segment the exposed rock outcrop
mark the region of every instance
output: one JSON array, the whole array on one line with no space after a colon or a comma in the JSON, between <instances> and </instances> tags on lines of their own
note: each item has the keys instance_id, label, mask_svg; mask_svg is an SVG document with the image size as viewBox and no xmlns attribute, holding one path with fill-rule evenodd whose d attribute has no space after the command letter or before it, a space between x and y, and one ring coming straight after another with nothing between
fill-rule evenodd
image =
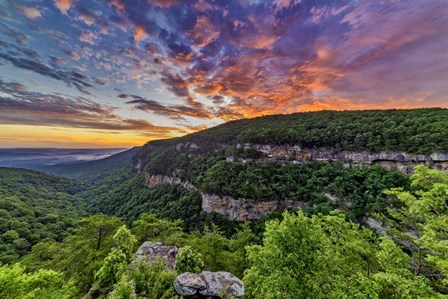
<instances>
[{"instance_id":1,"label":"exposed rock outcrop","mask_svg":"<svg viewBox=\"0 0 448 299\"><path fill-rule=\"evenodd\" d=\"M150 188L165 184L176 184L188 189L193 190L202 196L202 210L208 213L214 212L225 216L230 219L239 221L254 220L259 220L262 216L270 214L278 210L293 209L305 208L307 205L305 202L289 200L253 201L255 200L241 198L237 199L229 196L220 196L212 194L207 194L190 183L177 178L160 175L147 175L145 185Z\"/></svg>"},{"instance_id":2,"label":"exposed rock outcrop","mask_svg":"<svg viewBox=\"0 0 448 299\"><path fill-rule=\"evenodd\" d=\"M214 212L226 216L231 219L240 221L253 220L259 220L262 216L267 215L279 210L294 209L301 209L307 206L306 202L287 200L257 201L241 198L239 199L235 199L229 196L222 196L200 193L202 198L202 210L208 213Z\"/></svg>"},{"instance_id":3,"label":"exposed rock outcrop","mask_svg":"<svg viewBox=\"0 0 448 299\"><path fill-rule=\"evenodd\" d=\"M421 164L444 171L448 173L448 153L435 153L428 155L411 154L402 152L385 152L375 153L340 151L321 149L304 149L297 145L274 145L252 144L240 144L236 147L247 149L252 149L261 152L264 157L259 159L243 159L232 156L227 157L227 161L233 161L263 163L269 161L281 163L301 163L314 160L336 161L342 163L349 168L364 165L372 165L379 164L389 170L397 170L410 175L416 165ZM239 221L252 220L257 220L266 215L278 210L306 208L307 203L289 200L254 201L250 199L240 198L233 198L229 196L221 196L213 194L207 194L190 183L174 176L154 175L147 174L145 183L146 187L154 187L164 184L176 184L197 192L202 197L202 210L208 213L214 212L226 216L230 219ZM180 152L186 152L190 154L201 149L197 144L190 142L176 144L176 149ZM140 159L133 159L133 167L140 173L144 172L144 162ZM227 146L224 144L219 144L220 149Z\"/></svg>"},{"instance_id":4,"label":"exposed rock outcrop","mask_svg":"<svg viewBox=\"0 0 448 299\"><path fill-rule=\"evenodd\" d=\"M410 175L417 164L423 164L448 173L448 153L444 152L436 152L427 155L417 154L412 154L404 152L381 152L377 153L344 151L336 151L333 149L311 149L303 148L298 145L283 145L255 144L247 143L237 145L238 148L251 149L261 152L265 157L257 160L249 159L239 159L232 156L227 157L227 161L248 161L261 162L270 161L300 163L307 161L318 160L324 160L337 161L342 163L348 167L352 167L362 165L370 165L379 164L390 170L397 170ZM190 142L176 144L176 149L180 152L185 152L190 153L197 152L200 148L197 144ZM132 160L132 165L139 173L143 172L144 164L142 160L137 158ZM215 148L224 148L229 145L223 144L217 144Z\"/></svg>"},{"instance_id":5,"label":"exposed rock outcrop","mask_svg":"<svg viewBox=\"0 0 448 299\"><path fill-rule=\"evenodd\" d=\"M153 263L160 259L166 262L166 270L174 270L174 265L176 261L177 254L179 250L176 246L165 246L161 244L163 243L158 242L152 243L154 242L145 241L136 252L136 257L133 262L134 263L144 261L149 263Z\"/></svg>"},{"instance_id":6,"label":"exposed rock outcrop","mask_svg":"<svg viewBox=\"0 0 448 299\"><path fill-rule=\"evenodd\" d=\"M411 174L414 167L419 164L424 164L443 171L448 172L448 153L442 153L436 152L429 155L413 154L402 152L382 152L376 153L343 151L337 152L333 150L319 149L305 149L295 145L285 145L281 146L277 145L246 144L237 146L247 149L253 149L259 151L266 156L263 160L272 161L288 161L298 163L302 163L306 161L317 160L322 160L337 161L342 163L348 167L363 165L370 165L379 164L390 170L397 170L407 174Z\"/></svg>"},{"instance_id":7,"label":"exposed rock outcrop","mask_svg":"<svg viewBox=\"0 0 448 299\"><path fill-rule=\"evenodd\" d=\"M201 298L209 298L209 297L226 299L224 298L244 298L244 286L241 280L232 274L227 272L213 272L205 271L200 274L198 274L187 272L177 276L173 284L176 291L179 295L188 298L188 297Z\"/></svg>"}]
</instances>

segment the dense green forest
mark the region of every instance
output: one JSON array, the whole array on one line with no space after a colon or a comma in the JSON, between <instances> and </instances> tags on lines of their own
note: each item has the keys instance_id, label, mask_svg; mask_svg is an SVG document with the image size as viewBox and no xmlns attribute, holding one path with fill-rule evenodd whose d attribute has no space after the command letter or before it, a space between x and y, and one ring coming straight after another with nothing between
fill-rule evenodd
<instances>
[{"instance_id":1,"label":"dense green forest","mask_svg":"<svg viewBox=\"0 0 448 299\"><path fill-rule=\"evenodd\" d=\"M328 211L337 208L345 210L350 219L359 220L375 212L384 212L386 207L383 190L395 187L409 188L409 178L398 171L388 171L380 166L369 167L345 168L339 163L316 161L303 164L259 164L227 162L223 160L218 160L214 165L190 179L193 183L207 193L221 195L228 195L238 198L248 198L256 201L271 200L283 200L287 199L307 202L309 206L308 212ZM178 219L184 220L185 228L193 228L206 221L201 213L201 200L198 194L175 185L162 185L155 188L144 188L144 174L137 175L125 167L120 173L94 185L85 192L79 195L87 202L87 208L90 213L102 213L115 215L121 217L128 223L132 222L141 214L147 212L154 213L160 217L173 220ZM194 159L190 159L191 165L205 167L206 164L200 164ZM329 197L337 199L332 202Z\"/></svg>"},{"instance_id":2,"label":"dense green forest","mask_svg":"<svg viewBox=\"0 0 448 299\"><path fill-rule=\"evenodd\" d=\"M284 115L263 116L258 118L233 121L202 131L182 137L147 143L137 156L145 160L155 148L168 148L182 142L194 142L201 147L197 150L207 154L225 144L230 145L249 143L282 145L287 144L300 146L304 148L315 149L325 148L337 151L367 151L371 152L390 151L401 151L426 154L436 151L448 151L448 109L433 108L425 109L346 111L341 112L333 111L307 112Z\"/></svg>"},{"instance_id":3,"label":"dense green forest","mask_svg":"<svg viewBox=\"0 0 448 299\"><path fill-rule=\"evenodd\" d=\"M150 142L136 153L130 166L133 150L97 161L59 166L53 170L69 179L22 169L0 168L0 298L144 298L149 299L178 298L172 286L175 277L185 271L229 271L244 281L247 298L448 298L448 255L446 244L448 236L448 174L419 165L411 177L396 171L389 171L378 165L349 168L337 162L309 161L299 164L288 161L264 161L262 152L235 146L240 143L296 144L310 148L330 148L336 150L373 151L395 150L419 153L448 150L447 109L420 109L412 110L301 113L285 116L275 116L232 122L180 138ZM147 174L172 176L191 183L206 193L258 201L273 200L305 201L308 207L298 211L279 211L256 221L234 222L222 215L202 212L201 194L177 185L164 184L153 188L144 187ZM180 247L174 270L167 270L162 260L152 264L133 262L135 250L146 240ZM249 160L228 160L229 155ZM374 230L368 225L373 219L377 224Z\"/></svg>"},{"instance_id":4,"label":"dense green forest","mask_svg":"<svg viewBox=\"0 0 448 299\"><path fill-rule=\"evenodd\" d=\"M279 219L266 221L264 233L258 234L247 224L240 224L234 234L226 237L216 225L210 225L204 230L186 232L182 220L174 221L161 219L151 214L143 214L129 225L125 225L118 217L97 215L80 220L70 236L61 241L45 240L34 246L32 251L19 264L0 266L0 297L5 298L79 298L88 293L89 298L177 298L172 287L172 282L177 274L185 271L222 270L234 273L245 280L246 298L444 298L448 292L448 285L446 280L448 255L445 244L447 236L447 208L445 202L448 195L448 175L419 165L412 177L410 189L392 188L387 192L388 213L374 216L388 223L385 235L381 236L369 229L350 221L339 211L309 215L303 212L285 212ZM175 244L181 248L181 253L174 270L166 270L162 262L131 264L136 247L144 240L161 241L166 244ZM416 231L415 236L409 233L410 226Z\"/></svg>"},{"instance_id":5,"label":"dense green forest","mask_svg":"<svg viewBox=\"0 0 448 299\"><path fill-rule=\"evenodd\" d=\"M47 239L61 241L70 234L70 229L74 227L78 219L84 210L83 205L74 196L85 189L84 185L70 180L29 170L9 168L0 168L0 263L10 263L16 261L31 250L32 246L42 240Z\"/></svg>"},{"instance_id":6,"label":"dense green forest","mask_svg":"<svg viewBox=\"0 0 448 299\"><path fill-rule=\"evenodd\" d=\"M102 213L122 217L129 224L136 220L142 213L154 213L159 217L172 220L180 219L184 220L184 229L193 229L204 220L201 210L201 198L197 193L187 190L179 186L171 185L165 185L155 188L144 188L144 175L137 175L131 171L129 167L125 167L113 175L109 176L104 180L97 184L95 184L85 192L79 195L80 200L87 202L87 209L89 213Z\"/></svg>"}]
</instances>

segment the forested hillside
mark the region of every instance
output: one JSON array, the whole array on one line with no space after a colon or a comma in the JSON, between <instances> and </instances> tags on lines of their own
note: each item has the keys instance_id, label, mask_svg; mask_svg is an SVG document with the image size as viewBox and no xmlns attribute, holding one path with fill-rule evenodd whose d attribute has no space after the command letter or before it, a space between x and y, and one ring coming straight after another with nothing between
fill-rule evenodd
<instances>
[{"instance_id":1,"label":"forested hillside","mask_svg":"<svg viewBox=\"0 0 448 299\"><path fill-rule=\"evenodd\" d=\"M403 151L411 153L430 153L436 151L448 151L448 124L446 120L448 116L448 109L432 108L428 109L388 110L344 111L326 111L267 116L250 119L246 119L229 122L203 131L185 136L164 141L149 142L138 155L143 158L147 155L151 148L160 146L165 147L182 142L193 142L199 144L204 151L212 150L225 144L230 145L249 143L264 144L289 144L311 149L326 148L337 150L378 152L383 151Z\"/></svg>"},{"instance_id":2,"label":"forested hillside","mask_svg":"<svg viewBox=\"0 0 448 299\"><path fill-rule=\"evenodd\" d=\"M78 180L72 180L20 169L0 168L0 207L1 235L0 298L122 298L179 298L172 287L176 276L184 272L227 271L242 279L246 288L246 298L447 298L448 255L446 251L448 174L418 164L412 176L379 165L357 166L337 161L270 159L262 151L238 145L246 143L289 144L304 147L359 151L407 151L416 153L447 152L446 109L410 110L306 113L238 121L179 138L149 142L129 162L132 151L110 158L78 165L68 165L54 170ZM204 210L204 198L210 200L244 200L253 206L265 202L303 202L303 209L284 211L285 207L252 221L236 221L227 214ZM163 261L148 264L135 261L135 252L144 241L158 242L179 248L175 266L168 269ZM167 179L151 186L151 176ZM378 141L378 148L368 146L373 139ZM313 134L321 134L322 138L311 142ZM399 136L385 134L396 129Z\"/></svg>"},{"instance_id":3,"label":"forested hillside","mask_svg":"<svg viewBox=\"0 0 448 299\"><path fill-rule=\"evenodd\" d=\"M144 176L135 174L128 166L113 175L92 186L87 190L79 195L80 200L86 202L88 213L100 213L119 216L127 223L131 223L137 219L142 213L152 213L162 218L173 220L181 219L184 223L184 229L189 230L194 230L200 228L204 220L201 209L201 201L199 196L195 193L178 186L172 186L166 185L155 188L144 188Z\"/></svg>"},{"instance_id":4,"label":"forested hillside","mask_svg":"<svg viewBox=\"0 0 448 299\"><path fill-rule=\"evenodd\" d=\"M448 291L446 281L448 256L444 244L447 235L445 198L448 194L448 175L422 166L417 168L412 180L410 192L395 188L388 190L386 204L393 208L374 217L388 225L381 237L374 231L349 221L341 211L308 215L303 212L285 213L277 220L266 221L264 230L258 232L247 223L238 225L234 234L225 236L215 224L200 232L195 230L186 233L182 221L172 221L160 219L150 214L144 214L127 226L117 217L97 215L80 220L72 234L60 242L50 240L42 241L18 264L0 267L0 294L2 298L27 298L31 293L33 298L81 298L87 293L87 298L178 298L172 286L175 275L188 271L228 271L242 278L246 288L246 298L365 298L445 298ZM163 262L149 263L131 263L136 249L145 240L158 241L181 248L174 270L166 270Z\"/></svg>"},{"instance_id":5,"label":"forested hillside","mask_svg":"<svg viewBox=\"0 0 448 299\"><path fill-rule=\"evenodd\" d=\"M10 168L0 168L0 263L9 263L14 262L31 250L32 246L43 240L61 241L70 234L77 221L84 211L83 204L76 200L74 196L85 189L84 185L74 181L29 170Z\"/></svg>"}]
</instances>

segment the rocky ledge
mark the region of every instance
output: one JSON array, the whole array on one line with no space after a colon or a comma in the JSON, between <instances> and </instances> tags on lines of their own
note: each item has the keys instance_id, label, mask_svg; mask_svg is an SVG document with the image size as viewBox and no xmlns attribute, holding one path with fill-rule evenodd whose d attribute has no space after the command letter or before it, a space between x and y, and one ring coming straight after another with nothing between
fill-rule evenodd
<instances>
[{"instance_id":1,"label":"rocky ledge","mask_svg":"<svg viewBox=\"0 0 448 299\"><path fill-rule=\"evenodd\" d=\"M237 299L244 298L244 286L241 280L232 274L227 272L213 272L205 271L199 274L187 272L177 276L173 284L177 294L186 298L206 298Z\"/></svg>"},{"instance_id":2,"label":"rocky ledge","mask_svg":"<svg viewBox=\"0 0 448 299\"><path fill-rule=\"evenodd\" d=\"M225 216L232 220L241 221L254 220L258 220L263 216L279 210L294 209L301 209L307 206L306 202L287 200L255 201L250 199L238 198L238 199L228 196L220 196L212 194L207 194L197 188L187 181L183 181L178 178L160 175L147 175L146 177L145 186L150 188L165 184L174 184L183 186L183 187L197 192L202 197L202 210L207 213L214 212Z\"/></svg>"},{"instance_id":3,"label":"rocky ledge","mask_svg":"<svg viewBox=\"0 0 448 299\"><path fill-rule=\"evenodd\" d=\"M154 242L145 241L139 248L136 253L136 257L133 262L134 263L142 262L142 261L150 263L154 263L158 260L162 260L166 262L166 270L174 270L174 265L176 261L177 254L179 250L176 246L165 246L161 244L163 243L158 242L152 243Z\"/></svg>"},{"instance_id":4,"label":"rocky ledge","mask_svg":"<svg viewBox=\"0 0 448 299\"><path fill-rule=\"evenodd\" d=\"M404 152L381 152L377 153L359 152L343 151L335 152L334 150L320 149L306 149L296 145L282 145L242 144L238 144L237 147L247 149L257 150L265 155L264 161L287 161L295 163L302 163L306 161L318 160L335 161L341 162L348 167L363 165L372 165L379 164L390 170L397 170L410 175L415 165L422 164L441 170L448 172L448 153L435 152L428 155L416 154L412 154ZM236 159L233 157L227 157L231 161Z\"/></svg>"}]
</instances>

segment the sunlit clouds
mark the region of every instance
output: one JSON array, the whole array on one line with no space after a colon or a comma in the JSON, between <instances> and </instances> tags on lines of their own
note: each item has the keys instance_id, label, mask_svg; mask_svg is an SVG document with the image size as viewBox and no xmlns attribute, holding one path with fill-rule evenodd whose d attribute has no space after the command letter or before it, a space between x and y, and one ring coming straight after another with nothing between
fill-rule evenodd
<instances>
[{"instance_id":1,"label":"sunlit clouds","mask_svg":"<svg viewBox=\"0 0 448 299\"><path fill-rule=\"evenodd\" d=\"M290 0L263 1L249 0L222 1L200 0L138 0L76 1L72 0L10 1L0 2L0 109L0 125L53 127L68 130L83 130L83 142L87 142L89 129L94 131L91 144L109 146L138 145L145 139L167 138L181 135L234 119L281 113L326 110L412 108L421 107L448 107L448 30L448 2L440 0L330 1ZM102 130L111 137L100 142L93 141Z\"/></svg>"},{"instance_id":2,"label":"sunlit clouds","mask_svg":"<svg viewBox=\"0 0 448 299\"><path fill-rule=\"evenodd\" d=\"M67 13L71 6L73 2L73 0L54 0L54 2L56 6L60 11L62 14L67 15Z\"/></svg>"}]
</instances>

